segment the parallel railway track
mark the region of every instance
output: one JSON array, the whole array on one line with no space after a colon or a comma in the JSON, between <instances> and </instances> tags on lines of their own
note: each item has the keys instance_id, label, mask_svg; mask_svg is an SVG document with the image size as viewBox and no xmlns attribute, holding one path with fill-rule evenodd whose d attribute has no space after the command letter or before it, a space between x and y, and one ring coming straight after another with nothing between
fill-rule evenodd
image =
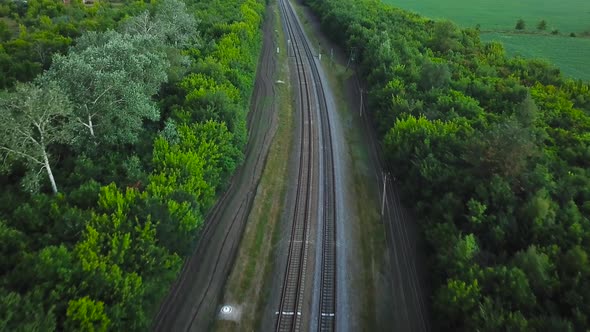
<instances>
[{"instance_id":1,"label":"parallel railway track","mask_svg":"<svg viewBox=\"0 0 590 332\"><path fill-rule=\"evenodd\" d=\"M290 5L284 0L278 0L288 38L292 41L291 45L299 84L299 105L301 109L301 138L298 181L295 212L293 220L287 263L275 331L297 331L302 328L301 319L303 296L305 288L305 269L307 261L307 241L311 218L317 214L311 212L311 186L313 182L314 155L313 146L313 111L317 110L311 102L314 92L317 99L321 126L320 131L322 145L323 171L322 177L323 196L322 205L323 209L322 222L317 229L323 233L320 252L321 258L319 309L316 317L319 331L335 331L336 293L336 239L335 235L336 229L335 182L331 127L326 100L320 75L315 63L312 51ZM309 78L310 73L314 81Z\"/></svg>"},{"instance_id":2,"label":"parallel railway track","mask_svg":"<svg viewBox=\"0 0 590 332\"><path fill-rule=\"evenodd\" d=\"M311 218L311 193L313 177L313 123L311 83L308 78L308 73L305 67L308 66L307 60L301 53L300 44L304 42L292 30L291 22L286 18L285 23L289 37L292 38L294 57L299 90L299 103L301 117L299 163L295 204L285 275L282 288L278 314L277 313L276 331L292 331L301 329L301 318L306 272L308 249L307 251L309 223ZM282 13L286 14L284 5L280 0Z\"/></svg>"}]
</instances>

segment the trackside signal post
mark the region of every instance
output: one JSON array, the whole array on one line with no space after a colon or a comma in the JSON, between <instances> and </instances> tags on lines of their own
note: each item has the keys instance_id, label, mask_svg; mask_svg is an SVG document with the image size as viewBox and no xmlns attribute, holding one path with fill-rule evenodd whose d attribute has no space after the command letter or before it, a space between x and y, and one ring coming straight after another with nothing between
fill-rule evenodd
<instances>
[{"instance_id":1,"label":"trackside signal post","mask_svg":"<svg viewBox=\"0 0 590 332\"><path fill-rule=\"evenodd\" d=\"M382 173L383 181L383 192L381 210L381 216L385 215L384 214L384 211L386 195L386 191L387 185L386 187L387 181L388 173L384 172Z\"/></svg>"}]
</instances>

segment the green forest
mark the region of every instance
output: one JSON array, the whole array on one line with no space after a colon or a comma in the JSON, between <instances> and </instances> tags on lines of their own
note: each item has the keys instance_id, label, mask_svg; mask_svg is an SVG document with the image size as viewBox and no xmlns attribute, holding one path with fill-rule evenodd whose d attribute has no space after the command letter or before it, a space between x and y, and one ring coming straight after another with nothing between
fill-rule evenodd
<instances>
[{"instance_id":1,"label":"green forest","mask_svg":"<svg viewBox=\"0 0 590 332\"><path fill-rule=\"evenodd\" d=\"M590 88L587 82L566 79L558 69L542 61L508 57L500 43L482 43L477 30L460 28L450 21L433 21L374 0L305 0L319 17L323 31L336 42L355 55L357 73L369 94L369 110L380 139L389 170L398 180L406 204L416 212L428 246L431 309L434 331L586 331L590 323L590 180Z\"/></svg>"},{"instance_id":2,"label":"green forest","mask_svg":"<svg viewBox=\"0 0 590 332\"><path fill-rule=\"evenodd\" d=\"M144 331L198 239L207 214L242 159L247 136L246 121L260 47L264 2L259 0L166 0L81 3L77 0L0 0L0 183L0 331ZM559 69L543 61L508 57L501 43L483 43L476 29L460 29L450 21L433 21L374 0L304 0L320 16L323 30L340 45L355 52L355 69L369 95L369 110L391 173L398 179L406 205L414 209L428 244L433 329L447 331L586 331L590 323L590 85L564 77Z\"/></svg>"},{"instance_id":3,"label":"green forest","mask_svg":"<svg viewBox=\"0 0 590 332\"><path fill-rule=\"evenodd\" d=\"M65 4L60 0L0 0L0 139L0 331L146 331L161 300L181 269L183 261L195 246L206 215L241 160L247 137L246 120L261 44L261 26L265 3L256 0L198 1L167 0L110 2L100 0L88 6L74 0Z\"/></svg>"}]
</instances>

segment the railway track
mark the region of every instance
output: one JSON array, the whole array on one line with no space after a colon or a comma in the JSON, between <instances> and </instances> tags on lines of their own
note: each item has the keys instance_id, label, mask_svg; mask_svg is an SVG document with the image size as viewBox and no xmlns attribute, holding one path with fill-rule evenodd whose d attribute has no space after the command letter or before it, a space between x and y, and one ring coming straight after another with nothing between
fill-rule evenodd
<instances>
[{"instance_id":1,"label":"railway track","mask_svg":"<svg viewBox=\"0 0 590 332\"><path fill-rule=\"evenodd\" d=\"M296 202L285 274L276 325L276 331L297 331L302 328L301 321L303 298L305 291L305 274L308 254L307 245L311 218L315 215L310 211L311 191L314 164L313 137L313 111L318 109L312 107L312 96L315 92L319 109L321 141L323 145L321 156L324 164L322 178L323 197L322 202L323 212L318 230L321 228L322 236L319 253L321 257L319 312L316 312L318 329L322 331L335 331L336 293L336 273L335 269L336 255L335 233L336 229L335 186L331 127L326 100L319 72L315 63L312 51L290 5L284 0L280 0L279 4L288 38L294 59L299 83L299 99L301 110L301 131L300 160L297 185Z\"/></svg>"},{"instance_id":2,"label":"railway track","mask_svg":"<svg viewBox=\"0 0 590 332\"><path fill-rule=\"evenodd\" d=\"M276 324L276 331L292 331L301 329L301 316L305 286L305 276L307 261L308 231L311 214L311 196L313 169L313 143L312 139L313 127L312 116L311 85L306 68L307 60L301 53L300 45L303 41L293 31L290 22L286 19L287 32L292 41L295 64L299 90L299 103L301 119L300 134L301 139L295 205L285 275L282 288L278 314ZM285 15L285 8L281 1L281 9Z\"/></svg>"}]
</instances>

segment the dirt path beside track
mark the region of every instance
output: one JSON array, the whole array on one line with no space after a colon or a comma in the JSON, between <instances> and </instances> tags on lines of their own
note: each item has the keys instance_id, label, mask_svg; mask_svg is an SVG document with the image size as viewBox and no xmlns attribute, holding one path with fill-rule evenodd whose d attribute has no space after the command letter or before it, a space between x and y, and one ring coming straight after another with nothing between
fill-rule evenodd
<instances>
[{"instance_id":1,"label":"dirt path beside track","mask_svg":"<svg viewBox=\"0 0 590 332\"><path fill-rule=\"evenodd\" d=\"M236 172L227 191L218 202L208 217L203 235L194 254L186 263L181 274L163 303L153 325L155 331L207 331L216 317L218 303L226 280L235 259L236 254L260 179L268 153L269 148L277 126L276 117L277 104L274 78L277 66L274 51L276 47L273 38L273 18L269 10L263 26L263 48L258 68L248 121L249 140L247 145L244 163Z\"/></svg>"}]
</instances>

